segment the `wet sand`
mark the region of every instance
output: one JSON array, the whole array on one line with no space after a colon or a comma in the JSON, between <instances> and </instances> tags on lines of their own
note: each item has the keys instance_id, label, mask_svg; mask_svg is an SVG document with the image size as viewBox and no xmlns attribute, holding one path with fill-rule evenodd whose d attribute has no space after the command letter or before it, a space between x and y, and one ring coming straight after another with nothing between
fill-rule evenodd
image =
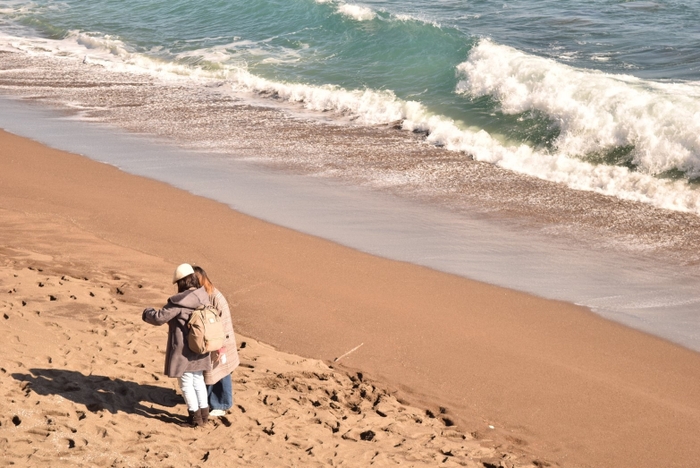
<instances>
[{"instance_id":1,"label":"wet sand","mask_svg":"<svg viewBox=\"0 0 700 468\"><path fill-rule=\"evenodd\" d=\"M695 430L700 422L700 355L651 336L605 320L578 306L539 298L404 263L382 259L242 215L220 204L79 156L63 153L6 133L0 133L0 195L3 326L13 345L2 348L4 406L0 439L6 459L22 465L34 453L43 458L66 457L84 464L105 454L98 435L107 433L112 455L154 462L156 454L179 453L172 466L191 466L225 450L254 467L270 459L283 466L346 462L346 466L393 463L460 463L454 453L468 466L657 467L686 467L700 464ZM236 373L237 406L228 419L208 429L220 438L202 440L173 423L185 409L175 404L174 382L161 376L165 332L139 323L142 307L162 305L169 294L171 269L183 260L202 265L234 306L234 327L252 347L241 350L248 363L269 346L301 357L276 357L267 376L256 382L247 366ZM359 408L362 414L377 414L375 391L392 399L393 411L410 414L411 425L397 437L381 414L376 422L341 419ZM303 403L285 397L295 385L284 373L332 373L339 387L320 386L325 397L307 395ZM352 449L314 459L304 444L317 438L327 444L352 442ZM438 437L455 437L461 448L436 449L424 431L427 423ZM303 416L277 410L254 417L278 396L287 408L303 407ZM133 395L120 402L70 387L77 380L98 393ZM369 407L357 404L358 372L376 389L359 396ZM425 461L413 461L402 448L401 440L412 440ZM331 416L334 391L344 392L345 411ZM173 449L183 438L200 452L193 456ZM309 424L313 408L327 409L317 426ZM370 431L382 435L368 442L358 435ZM361 345L335 364L332 360ZM279 373L275 365L292 366ZM140 409L128 409L137 400Z\"/></svg>"}]
</instances>

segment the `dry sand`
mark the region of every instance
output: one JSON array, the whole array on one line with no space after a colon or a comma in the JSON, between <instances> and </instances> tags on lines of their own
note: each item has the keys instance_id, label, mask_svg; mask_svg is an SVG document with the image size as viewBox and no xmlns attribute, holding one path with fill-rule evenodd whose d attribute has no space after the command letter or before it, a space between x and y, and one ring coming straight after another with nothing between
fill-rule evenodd
<instances>
[{"instance_id":1,"label":"dry sand","mask_svg":"<svg viewBox=\"0 0 700 468\"><path fill-rule=\"evenodd\" d=\"M56 268L52 258L13 248L0 269L0 283L6 296L2 302L3 328L9 340L3 351L1 391L3 465L32 466L331 466L402 465L425 466L478 466L503 456L494 449L483 447L474 438L447 428L441 420L427 417L424 411L399 403L396 398L361 376L335 371L322 362L283 353L249 338L241 338L242 365L234 374L236 404L231 412L200 430L183 427L185 407L173 380L161 377L164 330L144 325L139 318L139 303L164 293L163 289L138 282L134 291L126 285L138 279L106 272L89 278L67 266Z\"/></svg>"},{"instance_id":2,"label":"dry sand","mask_svg":"<svg viewBox=\"0 0 700 468\"><path fill-rule=\"evenodd\" d=\"M224 205L0 131L0 321L6 345L0 348L0 444L4 465L33 466L261 466L368 465L445 466L700 467L696 430L700 425L700 354L604 320L584 309L365 254L235 213ZM202 265L231 302L243 364L234 374L236 404L230 415L201 430L179 427L186 411L174 381L161 375L166 331L140 322L142 308L162 305L172 292L171 269L184 260ZM335 364L331 360L362 344L358 349Z\"/></svg>"}]
</instances>

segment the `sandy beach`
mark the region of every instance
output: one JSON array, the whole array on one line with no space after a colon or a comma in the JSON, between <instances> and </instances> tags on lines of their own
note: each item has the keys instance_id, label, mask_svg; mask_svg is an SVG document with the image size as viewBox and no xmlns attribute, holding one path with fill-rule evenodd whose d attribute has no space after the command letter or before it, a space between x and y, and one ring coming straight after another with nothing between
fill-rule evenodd
<instances>
[{"instance_id":1,"label":"sandy beach","mask_svg":"<svg viewBox=\"0 0 700 468\"><path fill-rule=\"evenodd\" d=\"M236 405L227 417L217 418L203 430L183 427L183 402L172 380L161 377L163 330L146 327L138 320L137 304L163 292L145 282L136 284L137 292L125 284L138 278L98 272L89 279L67 265L57 268L36 252L17 249L11 259L5 256L0 281L12 300L2 302L4 326L12 340L4 352L2 390L7 399L2 405L2 466L341 466L391 465L432 466L480 466L517 457L483 445L473 437L445 427L443 422L399 401L380 386L360 375L335 371L323 362L283 353L252 339L240 336L242 364L235 374ZM516 466L533 466L519 461ZM93 239L92 248L101 242Z\"/></svg>"},{"instance_id":2,"label":"sandy beach","mask_svg":"<svg viewBox=\"0 0 700 468\"><path fill-rule=\"evenodd\" d=\"M0 131L0 224L2 329L10 345L2 347L0 441L5 466L295 466L372 465L510 467L541 466L584 467L687 467L700 465L696 433L700 418L700 355L676 345L605 320L583 308L484 284L409 264L378 258L236 213L225 205ZM235 405L230 415L199 432L178 426L186 413L174 381L161 376L166 331L140 322L142 308L162 305L173 290L169 280L174 266L184 261L202 265L231 303L243 364L234 375ZM337 362L332 360L358 348Z\"/></svg>"}]
</instances>

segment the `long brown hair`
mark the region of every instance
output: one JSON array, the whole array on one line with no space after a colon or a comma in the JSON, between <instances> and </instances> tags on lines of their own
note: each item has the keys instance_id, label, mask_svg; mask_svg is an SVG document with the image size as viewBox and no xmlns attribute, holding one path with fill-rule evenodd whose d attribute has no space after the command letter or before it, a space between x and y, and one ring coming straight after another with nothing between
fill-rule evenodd
<instances>
[{"instance_id":1,"label":"long brown hair","mask_svg":"<svg viewBox=\"0 0 700 468\"><path fill-rule=\"evenodd\" d=\"M205 288L205 289L210 296L214 291L214 287L207 274L202 268L198 266L194 266L193 268L196 276L199 281L200 285Z\"/></svg>"}]
</instances>

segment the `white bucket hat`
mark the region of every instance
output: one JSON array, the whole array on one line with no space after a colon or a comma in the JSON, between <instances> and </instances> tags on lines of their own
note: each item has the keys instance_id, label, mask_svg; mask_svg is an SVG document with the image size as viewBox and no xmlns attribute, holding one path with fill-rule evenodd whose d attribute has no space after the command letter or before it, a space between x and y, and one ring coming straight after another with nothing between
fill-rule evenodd
<instances>
[{"instance_id":1,"label":"white bucket hat","mask_svg":"<svg viewBox=\"0 0 700 468\"><path fill-rule=\"evenodd\" d=\"M173 279L173 283L175 283L179 280L189 275L194 274L194 270L192 266L187 263L183 263L177 267L174 273Z\"/></svg>"}]
</instances>

